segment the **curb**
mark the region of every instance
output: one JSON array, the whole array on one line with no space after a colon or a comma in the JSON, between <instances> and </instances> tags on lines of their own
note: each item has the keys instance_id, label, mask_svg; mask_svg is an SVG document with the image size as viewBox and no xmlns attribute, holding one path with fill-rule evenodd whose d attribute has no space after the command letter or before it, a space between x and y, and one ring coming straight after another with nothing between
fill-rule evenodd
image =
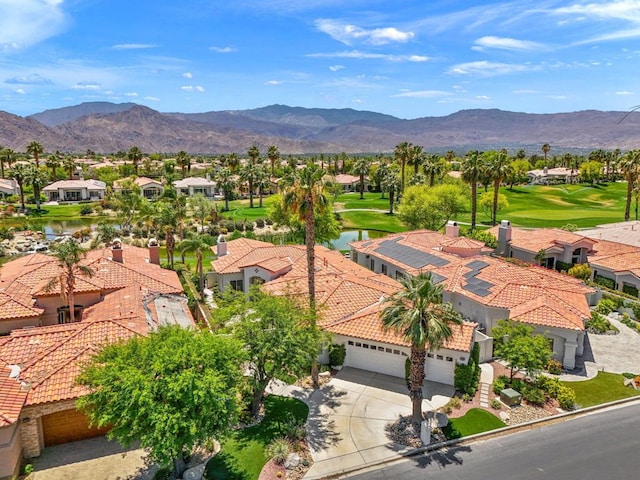
<instances>
[{"instance_id":1,"label":"curb","mask_svg":"<svg viewBox=\"0 0 640 480\"><path fill-rule=\"evenodd\" d=\"M387 459L352 468L348 468L325 477L325 479L336 479L342 476L370 468L392 463L424 453L438 450L445 447L468 443L483 439L487 439L496 436L501 436L530 429L538 425L558 423L564 419L571 417L576 417L596 411L629 403L640 401L640 396L635 396L580 409L563 413L511 426L507 426L502 428L488 431L460 438L432 444L414 449L400 454L397 458Z\"/></svg>"}]
</instances>

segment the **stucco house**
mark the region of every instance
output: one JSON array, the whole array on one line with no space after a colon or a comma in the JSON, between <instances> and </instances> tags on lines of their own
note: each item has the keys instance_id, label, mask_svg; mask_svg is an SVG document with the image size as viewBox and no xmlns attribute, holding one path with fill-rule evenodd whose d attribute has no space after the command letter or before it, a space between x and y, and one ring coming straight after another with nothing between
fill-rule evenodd
<instances>
[{"instance_id":1,"label":"stucco house","mask_svg":"<svg viewBox=\"0 0 640 480\"><path fill-rule=\"evenodd\" d=\"M15 478L22 458L38 457L44 447L104 434L105 430L90 428L84 414L75 408L75 401L87 391L74 383L83 362L103 345L138 335L144 335L161 325L176 324L186 327L195 325L176 272L162 269L159 265L158 245L152 245L147 249L128 246L115 242L113 247L91 251L82 262L95 272L91 278L78 277L75 293L76 322L69 323L68 306L62 301L58 287L47 291L49 281L61 274L56 258L38 253L22 257L7 263L0 270L0 331L5 335L0 337L0 460L0 478Z\"/></svg>"},{"instance_id":2,"label":"stucco house","mask_svg":"<svg viewBox=\"0 0 640 480\"><path fill-rule=\"evenodd\" d=\"M93 200L95 201L103 199L106 192L106 183L98 180L91 179L87 180L64 180L55 182L43 188L43 192L46 196L48 201L71 202Z\"/></svg>"},{"instance_id":3,"label":"stucco house","mask_svg":"<svg viewBox=\"0 0 640 480\"><path fill-rule=\"evenodd\" d=\"M544 167L543 169L535 169L527 172L527 176L531 184L569 183L575 183L577 180L579 175L579 171L566 168L563 167L553 168Z\"/></svg>"},{"instance_id":4,"label":"stucco house","mask_svg":"<svg viewBox=\"0 0 640 480\"><path fill-rule=\"evenodd\" d=\"M575 356L583 354L585 331L584 322L590 317L589 302L594 291L575 278L550 270L534 266L524 266L480 253L464 256L452 252L447 246L456 230L452 228L448 235L422 230L387 236L382 238L350 243L352 261L395 278L399 278L425 271L431 272L435 281L442 284L444 289L443 299L449 302L466 319L479 325L476 340L481 346L481 359L486 360L492 357L491 330L500 319L509 319L533 326L535 333L544 334L551 340L554 357L560 360L565 368L572 369L575 365ZM482 252L481 244L476 246L476 252ZM467 250L473 250L473 242Z\"/></svg>"},{"instance_id":5,"label":"stucco house","mask_svg":"<svg viewBox=\"0 0 640 480\"><path fill-rule=\"evenodd\" d=\"M334 177L329 177L333 183L340 185L345 193L350 192L359 192L360 186L360 177L348 174L339 174ZM365 192L369 191L369 181L368 177L365 177L364 182L364 190Z\"/></svg>"},{"instance_id":6,"label":"stucco house","mask_svg":"<svg viewBox=\"0 0 640 480\"><path fill-rule=\"evenodd\" d=\"M192 196L196 194L202 194L208 198L213 198L216 193L216 183L212 181L208 178L196 177L188 177L173 182L174 187L179 195Z\"/></svg>"},{"instance_id":7,"label":"stucco house","mask_svg":"<svg viewBox=\"0 0 640 480\"><path fill-rule=\"evenodd\" d=\"M151 200L162 196L164 189L163 184L159 181L146 177L137 177L133 179L134 184L139 187L143 197ZM121 193L124 191L123 186L126 180L116 180L113 185L113 189L114 193Z\"/></svg>"},{"instance_id":8,"label":"stucco house","mask_svg":"<svg viewBox=\"0 0 640 480\"><path fill-rule=\"evenodd\" d=\"M20 189L17 183L14 179L0 179L0 198L9 196L20 195Z\"/></svg>"},{"instance_id":9,"label":"stucco house","mask_svg":"<svg viewBox=\"0 0 640 480\"><path fill-rule=\"evenodd\" d=\"M635 246L604 240L599 240L595 247L595 251L590 254L589 259L589 265L592 270L592 279L598 283L605 284L610 288L638 297L640 289L640 248Z\"/></svg>"},{"instance_id":10,"label":"stucco house","mask_svg":"<svg viewBox=\"0 0 640 480\"><path fill-rule=\"evenodd\" d=\"M316 297L320 314L319 325L325 330L333 334L333 342L345 345L347 353L344 365L404 378L405 373L405 362L410 353L410 345L400 336L383 330L380 315L383 301L402 287L398 282L386 276L371 271L347 259L338 252L317 245L315 250L316 260ZM261 284L264 291L276 295L299 295L304 297L308 294L307 283L306 251L304 246L294 245L275 246L269 243L241 238L227 242L220 240L215 248L217 259L212 262L213 271L209 277L209 285L217 284L219 289L234 288L247 292L252 284ZM427 360L425 369L426 379L452 385L455 363L467 363L474 340L475 323L466 321L462 327L454 327L454 335L442 349L432 353Z\"/></svg>"}]
</instances>

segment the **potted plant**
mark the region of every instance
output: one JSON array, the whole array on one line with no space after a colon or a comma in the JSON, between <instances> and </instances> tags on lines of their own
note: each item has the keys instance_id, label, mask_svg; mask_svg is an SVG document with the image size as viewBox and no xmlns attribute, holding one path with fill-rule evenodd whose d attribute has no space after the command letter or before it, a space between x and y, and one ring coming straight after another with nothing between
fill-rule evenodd
<instances>
[{"instance_id":1,"label":"potted plant","mask_svg":"<svg viewBox=\"0 0 640 480\"><path fill-rule=\"evenodd\" d=\"M331 367L339 371L344 362L346 355L346 346L342 344L331 344L329 350L329 362Z\"/></svg>"}]
</instances>

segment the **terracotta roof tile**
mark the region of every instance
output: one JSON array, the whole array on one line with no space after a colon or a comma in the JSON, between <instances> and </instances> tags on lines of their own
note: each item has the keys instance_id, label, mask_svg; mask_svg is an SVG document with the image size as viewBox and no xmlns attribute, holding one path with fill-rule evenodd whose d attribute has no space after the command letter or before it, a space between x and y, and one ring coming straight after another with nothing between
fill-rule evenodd
<instances>
[{"instance_id":1,"label":"terracotta roof tile","mask_svg":"<svg viewBox=\"0 0 640 480\"><path fill-rule=\"evenodd\" d=\"M579 243L584 244L587 248L591 248L599 242L579 234L565 230L555 228L531 229L524 229L515 227L511 227L511 234L512 238L510 242L511 246L520 249L535 253L541 250L546 250L565 245L575 245ZM495 236L498 235L499 226L494 226L488 231Z\"/></svg>"},{"instance_id":2,"label":"terracotta roof tile","mask_svg":"<svg viewBox=\"0 0 640 480\"><path fill-rule=\"evenodd\" d=\"M27 297L26 301L21 301L20 297L16 298L0 292L0 319L13 319L35 317L39 317L45 310L34 306L33 307L33 302Z\"/></svg>"},{"instance_id":3,"label":"terracotta roof tile","mask_svg":"<svg viewBox=\"0 0 640 480\"><path fill-rule=\"evenodd\" d=\"M27 396L27 391L23 389L20 381L14 378L10 378L10 367L0 361L0 428L13 424L17 421Z\"/></svg>"}]
</instances>

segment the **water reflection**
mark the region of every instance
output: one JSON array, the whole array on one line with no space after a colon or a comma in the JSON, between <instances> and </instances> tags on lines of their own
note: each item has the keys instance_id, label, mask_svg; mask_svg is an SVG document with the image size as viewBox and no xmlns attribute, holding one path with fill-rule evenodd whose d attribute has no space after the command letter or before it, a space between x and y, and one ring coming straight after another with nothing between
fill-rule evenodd
<instances>
[{"instance_id":1,"label":"water reflection","mask_svg":"<svg viewBox=\"0 0 640 480\"><path fill-rule=\"evenodd\" d=\"M337 250L350 250L349 243L351 242L384 237L389 233L375 230L343 230L341 233L339 238L331 242L331 247Z\"/></svg>"}]
</instances>

